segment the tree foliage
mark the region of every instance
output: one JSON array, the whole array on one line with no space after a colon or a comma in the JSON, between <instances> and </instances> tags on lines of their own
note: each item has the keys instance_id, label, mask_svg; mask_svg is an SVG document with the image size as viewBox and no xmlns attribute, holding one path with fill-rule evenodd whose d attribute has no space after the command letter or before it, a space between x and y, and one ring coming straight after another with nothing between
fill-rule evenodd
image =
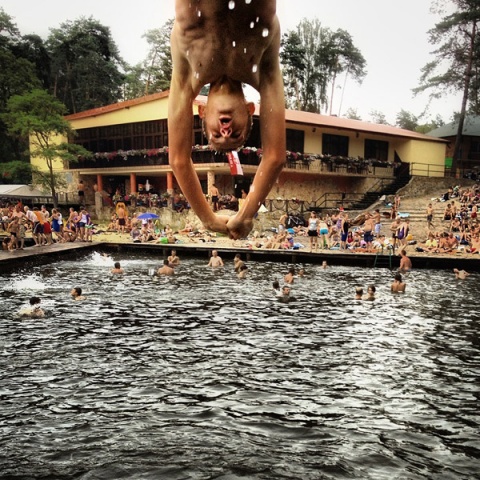
<instances>
[{"instance_id":1,"label":"tree foliage","mask_svg":"<svg viewBox=\"0 0 480 480\"><path fill-rule=\"evenodd\" d=\"M293 31L284 34L282 38L281 45L280 57L283 68L283 73L285 93L285 99L287 108L301 110L300 95L300 87L304 81L304 73L306 69L306 62L305 58L306 52L304 47L301 43L298 33Z\"/></svg>"},{"instance_id":2,"label":"tree foliage","mask_svg":"<svg viewBox=\"0 0 480 480\"><path fill-rule=\"evenodd\" d=\"M366 74L365 70L366 62L362 54L355 46L349 33L340 29L334 31L322 26L318 19L309 20L304 18L299 24L295 32L289 32L282 37L281 59L284 71L284 82L287 88L287 96L291 98L291 106L306 111L320 113L323 108L331 110L336 83L340 74L351 77L357 81L361 81Z\"/></svg>"},{"instance_id":3,"label":"tree foliage","mask_svg":"<svg viewBox=\"0 0 480 480\"><path fill-rule=\"evenodd\" d=\"M435 118L424 124L417 125L415 129L415 131L419 133L426 134L431 131L444 125L445 123L439 114Z\"/></svg>"},{"instance_id":4,"label":"tree foliage","mask_svg":"<svg viewBox=\"0 0 480 480\"><path fill-rule=\"evenodd\" d=\"M174 19L170 19L159 29L150 30L146 32L144 36L150 46L149 52L144 64L146 76L145 94L153 93L169 89L172 73L172 62L170 48L170 40L171 32L173 27Z\"/></svg>"},{"instance_id":5,"label":"tree foliage","mask_svg":"<svg viewBox=\"0 0 480 480\"><path fill-rule=\"evenodd\" d=\"M361 121L362 119L360 115L358 113L357 109L351 107L349 108L348 108L345 114L345 118L353 120L357 120Z\"/></svg>"},{"instance_id":6,"label":"tree foliage","mask_svg":"<svg viewBox=\"0 0 480 480\"><path fill-rule=\"evenodd\" d=\"M369 114L373 123L378 124L385 125L389 125L389 124L384 113L380 111L376 110L373 110L369 112Z\"/></svg>"},{"instance_id":7,"label":"tree foliage","mask_svg":"<svg viewBox=\"0 0 480 480\"><path fill-rule=\"evenodd\" d=\"M466 111L478 115L480 114L480 106L478 101L480 82L479 78L480 58L480 36L478 32L480 20L480 3L476 0L451 0L448 4L438 1L433 4L434 9L444 17L429 32L429 41L437 47L433 52L435 58L423 67L419 85L413 92L417 93L429 90L431 98L440 98L443 93L462 92L462 101L459 118L457 136L455 144L452 165L452 170L455 171L458 165L461 141ZM451 7L451 11L446 11L447 7Z\"/></svg>"},{"instance_id":8,"label":"tree foliage","mask_svg":"<svg viewBox=\"0 0 480 480\"><path fill-rule=\"evenodd\" d=\"M170 40L171 32L173 27L174 19L170 19L160 28L147 31L143 36L149 45L149 51L144 61L127 69L125 80L124 99L130 99L163 91L169 90L173 68L170 50Z\"/></svg>"},{"instance_id":9,"label":"tree foliage","mask_svg":"<svg viewBox=\"0 0 480 480\"><path fill-rule=\"evenodd\" d=\"M415 131L418 125L418 117L411 113L403 109L396 115L396 125L400 128L408 130Z\"/></svg>"},{"instance_id":10,"label":"tree foliage","mask_svg":"<svg viewBox=\"0 0 480 480\"><path fill-rule=\"evenodd\" d=\"M92 18L83 17L77 20L64 22L59 28L51 30L47 43L52 63L52 92L59 100L67 106L68 113L72 113L102 106L116 102L122 97L122 89L124 78L122 71L125 65L119 54L118 49L111 36L110 29Z\"/></svg>"},{"instance_id":11,"label":"tree foliage","mask_svg":"<svg viewBox=\"0 0 480 480\"><path fill-rule=\"evenodd\" d=\"M10 134L26 139L30 137L30 152L32 156L44 160L47 167L47 174L38 171L37 183L48 186L54 200L55 206L57 206L57 197L56 192L62 178L54 169L54 164L57 159L70 162L77 161L79 155L89 156L89 152L82 147L78 145L59 140L59 138L71 138L74 134L69 122L64 117L67 108L55 98L43 90L36 89L26 94L13 96L8 100L6 112L0 116L7 126Z\"/></svg>"},{"instance_id":12,"label":"tree foliage","mask_svg":"<svg viewBox=\"0 0 480 480\"><path fill-rule=\"evenodd\" d=\"M2 8L0 8L0 114L5 111L8 100L12 95L19 95L33 88L41 86L41 82L38 78L35 65L20 47L23 41L15 24L10 16L6 14ZM18 160L26 160L27 158L24 153L26 145L20 139L9 136L6 125L0 120L0 163ZM16 178L14 175L7 178Z\"/></svg>"}]
</instances>

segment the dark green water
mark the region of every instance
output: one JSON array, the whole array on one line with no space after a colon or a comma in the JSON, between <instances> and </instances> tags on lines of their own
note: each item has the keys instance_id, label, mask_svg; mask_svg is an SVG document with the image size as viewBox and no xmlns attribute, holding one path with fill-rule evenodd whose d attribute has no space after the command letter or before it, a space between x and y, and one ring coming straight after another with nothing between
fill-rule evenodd
<instances>
[{"instance_id":1,"label":"dark green water","mask_svg":"<svg viewBox=\"0 0 480 480\"><path fill-rule=\"evenodd\" d=\"M231 260L223 270L208 269L205 260L185 259L172 279L149 277L149 269L159 267L159 259L119 257L126 275L112 277L109 265L95 255L0 276L0 479L12 479L473 479L480 473L480 415L479 274L460 282L449 272L422 270L409 275L406 294L390 294L391 272L382 269L306 266L307 277L295 280L290 304L281 303L272 295L271 281L286 274L288 264L251 263L247 280L236 279ZM44 319L20 319L15 315L31 295L40 295L48 316ZM355 285L376 284L378 298L373 302L353 301ZM69 293L73 286L84 287L86 301L72 302Z\"/></svg>"}]
</instances>

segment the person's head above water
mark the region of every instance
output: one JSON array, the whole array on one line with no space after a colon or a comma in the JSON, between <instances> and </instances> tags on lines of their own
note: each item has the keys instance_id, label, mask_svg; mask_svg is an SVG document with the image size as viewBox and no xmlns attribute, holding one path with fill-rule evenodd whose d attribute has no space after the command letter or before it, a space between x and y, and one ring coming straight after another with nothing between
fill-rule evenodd
<instances>
[{"instance_id":1,"label":"person's head above water","mask_svg":"<svg viewBox=\"0 0 480 480\"><path fill-rule=\"evenodd\" d=\"M219 80L211 84L207 102L206 105L199 105L199 115L202 119L202 125L203 133L212 149L218 151L229 151L236 150L242 147L250 134L253 123L253 116L255 109L255 105L251 102L247 102L244 95L241 83L224 76Z\"/></svg>"}]
</instances>

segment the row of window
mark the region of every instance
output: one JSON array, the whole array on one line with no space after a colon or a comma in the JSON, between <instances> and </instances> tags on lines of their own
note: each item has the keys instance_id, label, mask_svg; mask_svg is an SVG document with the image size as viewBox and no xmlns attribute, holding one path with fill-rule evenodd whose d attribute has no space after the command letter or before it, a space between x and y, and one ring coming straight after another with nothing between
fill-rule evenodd
<instances>
[{"instance_id":1,"label":"row of window","mask_svg":"<svg viewBox=\"0 0 480 480\"><path fill-rule=\"evenodd\" d=\"M91 152L110 152L120 150L135 150L160 148L168 146L168 136L167 119L152 121L82 129L77 131L78 135L74 142L81 145ZM322 153L338 156L349 156L349 137L340 135L322 134ZM364 145L364 157L384 161L388 160L388 142L384 141L366 139ZM304 142L305 132L301 130L286 129L286 146L289 151L304 153ZM208 143L203 135L201 119L195 115L193 129L193 145L203 145ZM245 146L261 148L259 121L254 119L252 132Z\"/></svg>"}]
</instances>

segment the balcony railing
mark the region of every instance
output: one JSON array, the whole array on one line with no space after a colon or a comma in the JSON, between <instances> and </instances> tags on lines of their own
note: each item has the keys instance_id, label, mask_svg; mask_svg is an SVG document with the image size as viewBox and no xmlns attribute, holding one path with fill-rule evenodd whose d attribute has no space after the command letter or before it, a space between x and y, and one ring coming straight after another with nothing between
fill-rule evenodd
<instances>
[{"instance_id":1,"label":"balcony railing","mask_svg":"<svg viewBox=\"0 0 480 480\"><path fill-rule=\"evenodd\" d=\"M287 151L285 168L297 171L341 175L360 175L393 176L393 164L387 162L375 160L367 160L357 157L343 157L327 155L307 154ZM68 169L97 169L146 166L168 166L168 148L148 150L137 150L97 153L90 158L80 158L77 163L71 163ZM192 147L192 160L194 164L201 164L216 163L227 164L228 160L225 153L215 152L203 146ZM245 165L258 166L262 156L262 149L247 147L238 152L241 164Z\"/></svg>"}]
</instances>

